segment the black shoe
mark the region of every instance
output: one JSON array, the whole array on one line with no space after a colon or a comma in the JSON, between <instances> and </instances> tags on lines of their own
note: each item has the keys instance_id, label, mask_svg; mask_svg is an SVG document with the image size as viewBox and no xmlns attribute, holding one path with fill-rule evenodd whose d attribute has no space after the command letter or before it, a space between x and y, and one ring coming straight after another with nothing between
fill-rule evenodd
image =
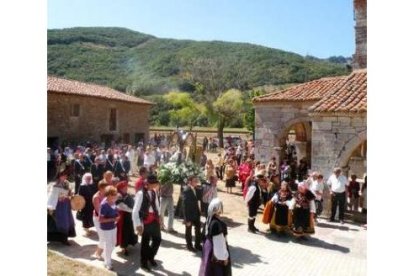
<instances>
[{"instance_id":1,"label":"black shoe","mask_svg":"<svg viewBox=\"0 0 414 276\"><path fill-rule=\"evenodd\" d=\"M156 261L155 260L151 260L149 261L150 263L153 267L157 267L158 265Z\"/></svg>"},{"instance_id":2,"label":"black shoe","mask_svg":"<svg viewBox=\"0 0 414 276\"><path fill-rule=\"evenodd\" d=\"M148 263L141 263L141 268L147 271L151 271L151 269L148 265Z\"/></svg>"},{"instance_id":3,"label":"black shoe","mask_svg":"<svg viewBox=\"0 0 414 276\"><path fill-rule=\"evenodd\" d=\"M187 246L187 249L192 252L196 252L196 249L192 246Z\"/></svg>"},{"instance_id":4,"label":"black shoe","mask_svg":"<svg viewBox=\"0 0 414 276\"><path fill-rule=\"evenodd\" d=\"M249 232L256 234L257 231L253 228L249 228L248 231Z\"/></svg>"},{"instance_id":5,"label":"black shoe","mask_svg":"<svg viewBox=\"0 0 414 276\"><path fill-rule=\"evenodd\" d=\"M66 241L62 241L61 243L67 246L71 246L71 245L67 239Z\"/></svg>"}]
</instances>

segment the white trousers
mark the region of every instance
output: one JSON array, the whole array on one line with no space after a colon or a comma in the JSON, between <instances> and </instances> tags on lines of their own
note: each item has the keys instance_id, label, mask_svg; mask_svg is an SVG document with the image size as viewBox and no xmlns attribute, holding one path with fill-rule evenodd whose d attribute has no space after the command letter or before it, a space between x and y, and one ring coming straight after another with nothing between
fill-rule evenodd
<instances>
[{"instance_id":1,"label":"white trousers","mask_svg":"<svg viewBox=\"0 0 414 276\"><path fill-rule=\"evenodd\" d=\"M93 220L96 231L98 235L98 241L99 239L98 247L101 249L105 248L104 247L103 236L102 231L100 227L99 218L95 216L93 216Z\"/></svg>"},{"instance_id":2,"label":"white trousers","mask_svg":"<svg viewBox=\"0 0 414 276\"><path fill-rule=\"evenodd\" d=\"M104 264L107 266L111 267L112 263L111 256L116 244L117 228L115 227L114 229L110 230L102 230L104 247L103 246L104 252L103 250Z\"/></svg>"}]
</instances>

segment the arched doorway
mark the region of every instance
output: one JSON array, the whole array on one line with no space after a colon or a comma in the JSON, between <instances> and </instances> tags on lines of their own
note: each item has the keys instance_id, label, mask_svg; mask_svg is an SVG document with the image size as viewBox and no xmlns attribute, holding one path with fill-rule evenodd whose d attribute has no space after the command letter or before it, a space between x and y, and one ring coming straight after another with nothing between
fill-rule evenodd
<instances>
[{"instance_id":1,"label":"arched doorway","mask_svg":"<svg viewBox=\"0 0 414 276\"><path fill-rule=\"evenodd\" d=\"M336 166L342 168L343 174L347 176L351 176L352 174L356 174L358 179L362 179L366 173L367 169L367 142L366 131L358 135L345 144L342 151L339 155L337 161L338 159Z\"/></svg>"},{"instance_id":2,"label":"arched doorway","mask_svg":"<svg viewBox=\"0 0 414 276\"><path fill-rule=\"evenodd\" d=\"M311 122L304 120L293 120L276 138L276 143L278 143L278 160L281 166L286 161L290 166L295 168L294 171L297 172L293 174L296 179L302 180L306 175L307 171L311 166L311 137L312 133L311 128Z\"/></svg>"}]
</instances>

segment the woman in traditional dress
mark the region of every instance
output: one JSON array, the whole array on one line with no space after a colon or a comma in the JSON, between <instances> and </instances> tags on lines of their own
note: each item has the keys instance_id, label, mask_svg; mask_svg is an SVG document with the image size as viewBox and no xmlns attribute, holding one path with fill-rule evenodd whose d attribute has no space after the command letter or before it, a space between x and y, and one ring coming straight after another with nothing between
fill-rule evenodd
<instances>
[{"instance_id":1,"label":"woman in traditional dress","mask_svg":"<svg viewBox=\"0 0 414 276\"><path fill-rule=\"evenodd\" d=\"M106 181L105 180L101 180L98 184L98 190L94 195L92 200L94 209L93 216L93 221L98 237L99 242L96 250L92 257L99 259L103 258L102 257L102 253L104 248L103 239L103 235L100 227L99 218L100 207L101 203L105 197L105 189L108 185Z\"/></svg>"},{"instance_id":2,"label":"woman in traditional dress","mask_svg":"<svg viewBox=\"0 0 414 276\"><path fill-rule=\"evenodd\" d=\"M289 210L289 206L292 199L292 193L290 190L287 182L283 181L280 188L274 195L271 199L274 205L274 213L270 223L270 229L276 231L277 233L288 232L291 225L291 211Z\"/></svg>"},{"instance_id":3,"label":"woman in traditional dress","mask_svg":"<svg viewBox=\"0 0 414 276\"><path fill-rule=\"evenodd\" d=\"M235 162L231 159L230 159L227 164L225 168L225 185L227 189L227 193L232 193L232 188L235 187L235 182L236 182L235 178L236 174L236 170L235 170L233 162Z\"/></svg>"},{"instance_id":4,"label":"woman in traditional dress","mask_svg":"<svg viewBox=\"0 0 414 276\"><path fill-rule=\"evenodd\" d=\"M93 219L93 211L94 209L92 199L94 195L97 191L97 188L93 182L93 178L91 173L85 173L82 178L81 184L79 190L79 195L83 196L85 200L85 207L77 213L77 218L82 221L83 227L85 231L85 235L87 236L90 234L89 229L94 226Z\"/></svg>"},{"instance_id":5,"label":"woman in traditional dress","mask_svg":"<svg viewBox=\"0 0 414 276\"><path fill-rule=\"evenodd\" d=\"M243 162L239 167L239 181L241 182L242 188L242 192L244 189L246 180L249 176L252 170L252 166L250 158L243 161Z\"/></svg>"},{"instance_id":6,"label":"woman in traditional dress","mask_svg":"<svg viewBox=\"0 0 414 276\"><path fill-rule=\"evenodd\" d=\"M74 237L76 236L74 219L71 210L71 203L70 199L72 195L68 180L67 182L68 171L63 171L58 174L58 179L51 189L48 198L47 207L48 211L47 218L47 241L59 241L66 245L71 245L68 241L68 237Z\"/></svg>"},{"instance_id":7,"label":"woman in traditional dress","mask_svg":"<svg viewBox=\"0 0 414 276\"><path fill-rule=\"evenodd\" d=\"M208 159L205 166L205 178L208 179L213 175L215 174L215 167L211 159Z\"/></svg>"},{"instance_id":8,"label":"woman in traditional dress","mask_svg":"<svg viewBox=\"0 0 414 276\"><path fill-rule=\"evenodd\" d=\"M232 274L231 269L231 263L229 249L226 239L228 233L227 230L227 225L220 219L220 215L223 209L223 205L219 198L214 198L210 203L208 209L208 216L203 232L203 238L205 238L202 251L202 260L199 272L199 276L227 276Z\"/></svg>"},{"instance_id":9,"label":"woman in traditional dress","mask_svg":"<svg viewBox=\"0 0 414 276\"><path fill-rule=\"evenodd\" d=\"M315 233L314 224L314 215L316 211L315 202L315 196L308 188L306 182L301 182L298 186L298 191L294 196L290 205L293 210L293 214L292 233L297 237L303 237Z\"/></svg>"},{"instance_id":10,"label":"woman in traditional dress","mask_svg":"<svg viewBox=\"0 0 414 276\"><path fill-rule=\"evenodd\" d=\"M270 182L268 190L268 193L269 199L273 198L274 195L280 190L280 186L281 186L279 174L275 174L270 176Z\"/></svg>"},{"instance_id":11,"label":"woman in traditional dress","mask_svg":"<svg viewBox=\"0 0 414 276\"><path fill-rule=\"evenodd\" d=\"M138 240L137 234L136 236L134 229L131 215L134 204L134 200L133 196L127 193L128 187L128 181L122 181L117 184L118 195L118 199L116 201L116 205L120 216L119 220L117 224L117 246L119 245L122 249L122 253L126 256L128 256L128 249L127 251L128 244L134 246Z\"/></svg>"}]
</instances>

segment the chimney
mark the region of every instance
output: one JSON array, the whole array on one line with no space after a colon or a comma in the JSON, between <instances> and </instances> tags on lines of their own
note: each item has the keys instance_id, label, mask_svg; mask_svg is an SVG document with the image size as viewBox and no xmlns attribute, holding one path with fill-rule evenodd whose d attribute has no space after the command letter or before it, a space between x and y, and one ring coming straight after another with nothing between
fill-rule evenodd
<instances>
[{"instance_id":1,"label":"chimney","mask_svg":"<svg viewBox=\"0 0 414 276\"><path fill-rule=\"evenodd\" d=\"M353 57L353 69L363 69L367 67L367 0L354 0L354 20L356 21L355 30L355 40L356 46L355 53Z\"/></svg>"}]
</instances>

